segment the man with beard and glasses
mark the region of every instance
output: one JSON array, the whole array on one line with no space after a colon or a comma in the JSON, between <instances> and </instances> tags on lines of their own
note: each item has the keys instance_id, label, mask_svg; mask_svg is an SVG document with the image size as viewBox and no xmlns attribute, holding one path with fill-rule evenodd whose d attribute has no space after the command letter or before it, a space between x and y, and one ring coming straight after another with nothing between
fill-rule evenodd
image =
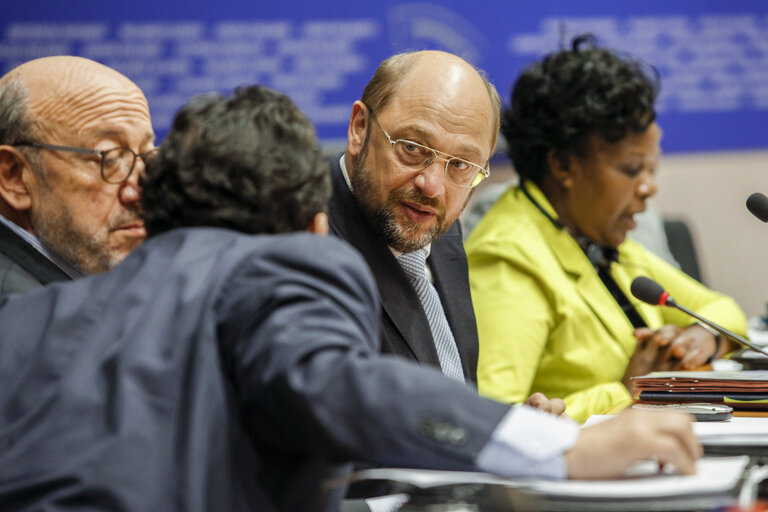
<instances>
[{"instance_id":1,"label":"man with beard and glasses","mask_svg":"<svg viewBox=\"0 0 768 512\"><path fill-rule=\"evenodd\" d=\"M91 60L69 56L57 56L33 60L18 66L0 79L0 294L25 291L54 281L65 280L109 270L144 240L146 233L140 216L138 180L146 162L154 152L154 138L147 102L141 90L122 74Z\"/></svg>"},{"instance_id":2,"label":"man with beard and glasses","mask_svg":"<svg viewBox=\"0 0 768 512\"><path fill-rule=\"evenodd\" d=\"M353 104L345 153L331 161L333 189L329 210L332 233L348 241L362 253L375 275L382 302L382 351L441 368L448 377L475 385L478 354L478 337L468 281L467 263L458 218L471 196L472 189L488 176L489 160L495 148L499 132L500 98L484 74L457 56L436 50L398 54L381 63L359 100ZM528 403L558 414L565 408L561 400L549 401L541 393L529 398Z\"/></svg>"}]
</instances>

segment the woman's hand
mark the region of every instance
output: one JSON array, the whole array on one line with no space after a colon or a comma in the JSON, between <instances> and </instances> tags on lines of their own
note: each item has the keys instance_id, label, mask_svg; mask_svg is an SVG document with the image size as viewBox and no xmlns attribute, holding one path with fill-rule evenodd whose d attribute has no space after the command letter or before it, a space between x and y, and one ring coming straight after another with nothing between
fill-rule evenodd
<instances>
[{"instance_id":1,"label":"woman's hand","mask_svg":"<svg viewBox=\"0 0 768 512\"><path fill-rule=\"evenodd\" d=\"M543 394L539 392L536 392L526 399L524 403L525 404L545 412L553 414L557 416L563 415L566 407L564 401L558 398L549 399Z\"/></svg>"},{"instance_id":2,"label":"woman's hand","mask_svg":"<svg viewBox=\"0 0 768 512\"><path fill-rule=\"evenodd\" d=\"M632 392L631 381L632 377L644 375L652 371L662 371L672 369L672 363L665 356L665 352L670 340L680 333L674 329L682 330L676 326L668 325L656 331L646 328L636 329L634 334L637 339L637 344L635 350L628 363L622 382L628 390Z\"/></svg>"},{"instance_id":3,"label":"woman's hand","mask_svg":"<svg viewBox=\"0 0 768 512\"><path fill-rule=\"evenodd\" d=\"M634 331L639 344L642 341L653 343L660 347L665 347L661 356L661 361L670 363L670 369L676 369L691 370L706 364L709 359L714 356L717 345L715 336L708 330L698 324L694 324L686 328L670 325L665 326L655 331L647 328L639 328Z\"/></svg>"}]
</instances>

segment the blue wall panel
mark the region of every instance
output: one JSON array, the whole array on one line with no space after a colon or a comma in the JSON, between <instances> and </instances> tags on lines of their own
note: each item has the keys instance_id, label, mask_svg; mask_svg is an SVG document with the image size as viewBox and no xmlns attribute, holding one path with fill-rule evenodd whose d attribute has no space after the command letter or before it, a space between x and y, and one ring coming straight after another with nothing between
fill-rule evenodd
<instances>
[{"instance_id":1,"label":"blue wall panel","mask_svg":"<svg viewBox=\"0 0 768 512\"><path fill-rule=\"evenodd\" d=\"M147 93L157 133L163 137L176 110L194 94L214 90L226 91L240 84L261 83L290 94L317 125L319 135L328 145L342 145L352 101L356 100L379 61L397 51L429 48L444 49L461 55L487 72L505 99L520 68L581 31L595 32L601 44L637 55L658 67L662 78L662 94L659 100L660 122L665 131L663 145L666 152L684 152L768 148L768 1L647 0L643 2L568 1L558 0L541 1L361 2L353 4L336 0L288 2L226 2L219 4L198 2L137 0L111 4L80 1L59 2L27 1L1 6L4 15L0 21L0 74L28 59L51 54L79 54L117 68L138 83Z\"/></svg>"}]
</instances>

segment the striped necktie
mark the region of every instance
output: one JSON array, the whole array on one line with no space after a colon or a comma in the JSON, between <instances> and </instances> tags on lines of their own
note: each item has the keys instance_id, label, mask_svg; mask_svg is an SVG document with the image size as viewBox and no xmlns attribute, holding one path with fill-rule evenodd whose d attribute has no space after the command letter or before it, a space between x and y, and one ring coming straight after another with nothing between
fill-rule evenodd
<instances>
[{"instance_id":1,"label":"striped necktie","mask_svg":"<svg viewBox=\"0 0 768 512\"><path fill-rule=\"evenodd\" d=\"M445 376L464 383L464 377L460 358L455 340L449 325L437 291L426 275L426 265L427 249L421 249L410 253L405 253L398 257L398 262L408 276L423 306L432 334L441 368Z\"/></svg>"}]
</instances>

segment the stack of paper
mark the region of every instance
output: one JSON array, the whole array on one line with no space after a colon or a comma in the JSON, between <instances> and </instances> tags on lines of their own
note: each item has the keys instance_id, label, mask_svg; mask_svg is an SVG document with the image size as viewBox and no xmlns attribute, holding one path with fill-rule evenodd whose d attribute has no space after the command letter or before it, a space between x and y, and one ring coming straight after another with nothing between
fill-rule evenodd
<instances>
[{"instance_id":1,"label":"stack of paper","mask_svg":"<svg viewBox=\"0 0 768 512\"><path fill-rule=\"evenodd\" d=\"M693 424L694 431L700 441L704 445L721 444L732 444L762 446L768 447L768 418L746 417L735 417L728 421L698 422Z\"/></svg>"},{"instance_id":2,"label":"stack of paper","mask_svg":"<svg viewBox=\"0 0 768 512\"><path fill-rule=\"evenodd\" d=\"M694 423L694 431L702 444L707 454L723 454L730 455L735 454L768 455L768 418L746 417L735 417L726 422L700 422Z\"/></svg>"}]
</instances>

